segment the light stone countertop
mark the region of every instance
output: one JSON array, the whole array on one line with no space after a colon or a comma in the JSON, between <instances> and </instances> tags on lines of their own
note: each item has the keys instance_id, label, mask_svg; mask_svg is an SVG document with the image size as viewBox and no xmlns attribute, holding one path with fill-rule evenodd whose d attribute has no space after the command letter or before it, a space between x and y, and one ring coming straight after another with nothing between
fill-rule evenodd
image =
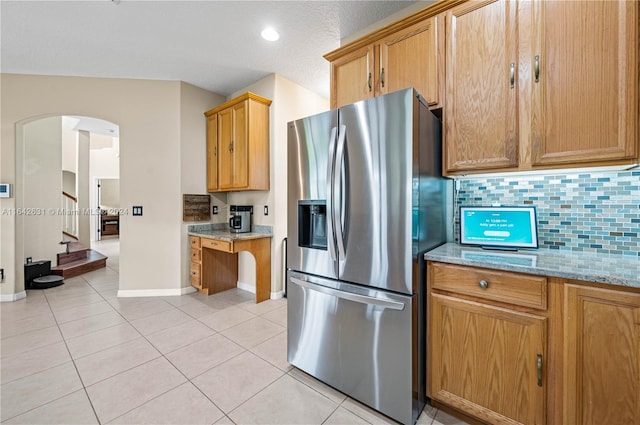
<instances>
[{"instance_id":1,"label":"light stone countertop","mask_svg":"<svg viewBox=\"0 0 640 425\"><path fill-rule=\"evenodd\" d=\"M238 240L256 239L268 237L272 237L272 230L271 226L259 226L261 225L252 226L252 231L247 233L240 233L230 232L227 224L207 224L203 225L190 225L188 229L188 235L208 238L231 242Z\"/></svg>"},{"instance_id":2,"label":"light stone countertop","mask_svg":"<svg viewBox=\"0 0 640 425\"><path fill-rule=\"evenodd\" d=\"M525 273L529 274L564 278L636 288L640 289L640 257L610 254L588 253L540 248L536 250L519 250L513 253L495 250L487 250L477 247L465 246L454 243L447 243L428 252L424 256L426 260Z\"/></svg>"}]
</instances>

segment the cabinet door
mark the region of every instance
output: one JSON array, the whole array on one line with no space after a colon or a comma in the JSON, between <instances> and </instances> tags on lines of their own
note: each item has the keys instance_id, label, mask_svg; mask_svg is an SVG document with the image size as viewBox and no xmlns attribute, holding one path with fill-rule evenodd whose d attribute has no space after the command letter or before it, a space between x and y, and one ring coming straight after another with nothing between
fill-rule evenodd
<instances>
[{"instance_id":1,"label":"cabinet door","mask_svg":"<svg viewBox=\"0 0 640 425\"><path fill-rule=\"evenodd\" d=\"M438 48L438 19L434 17L410 27L384 39L380 42L379 57L379 65L376 71L377 77L377 87L381 95L413 86L428 102L430 106L436 106L440 103L439 84L439 71L444 64L439 63Z\"/></svg>"},{"instance_id":2,"label":"cabinet door","mask_svg":"<svg viewBox=\"0 0 640 425\"><path fill-rule=\"evenodd\" d=\"M546 420L545 407L545 358L546 318L437 294L431 294L429 351L430 389L429 395L434 399L459 409L490 423L501 423L544 424Z\"/></svg>"},{"instance_id":3,"label":"cabinet door","mask_svg":"<svg viewBox=\"0 0 640 425\"><path fill-rule=\"evenodd\" d=\"M331 63L331 107L334 108L346 105L357 101L366 99L374 96L374 70L374 49L372 45L353 52Z\"/></svg>"},{"instance_id":4,"label":"cabinet door","mask_svg":"<svg viewBox=\"0 0 640 425\"><path fill-rule=\"evenodd\" d=\"M233 188L240 189L248 187L248 130L249 121L248 108L248 101L243 101L233 107L234 118L233 119L233 133L232 148L233 170L232 176Z\"/></svg>"},{"instance_id":5,"label":"cabinet door","mask_svg":"<svg viewBox=\"0 0 640 425\"><path fill-rule=\"evenodd\" d=\"M445 118L445 167L448 172L471 170L498 169L518 167L517 85L516 64L517 60L516 23L517 1L474 1L463 4L448 11L446 17L446 95Z\"/></svg>"},{"instance_id":6,"label":"cabinet door","mask_svg":"<svg viewBox=\"0 0 640 425\"><path fill-rule=\"evenodd\" d=\"M594 424L627 425L640 424L640 294L566 284L565 289L565 369L564 424Z\"/></svg>"},{"instance_id":7,"label":"cabinet door","mask_svg":"<svg viewBox=\"0 0 640 425\"><path fill-rule=\"evenodd\" d=\"M233 126L234 115L233 108L229 108L223 110L218 113L218 185L221 190L233 189L233 156L231 143L234 137Z\"/></svg>"},{"instance_id":8,"label":"cabinet door","mask_svg":"<svg viewBox=\"0 0 640 425\"><path fill-rule=\"evenodd\" d=\"M207 118L207 188L210 193L218 190L218 118L217 113Z\"/></svg>"},{"instance_id":9,"label":"cabinet door","mask_svg":"<svg viewBox=\"0 0 640 425\"><path fill-rule=\"evenodd\" d=\"M533 66L533 96L532 163L536 165L595 162L633 158L638 156L638 1L627 1L594 0L590 1L534 1L536 41L531 59ZM538 82L534 80L538 61Z\"/></svg>"}]
</instances>

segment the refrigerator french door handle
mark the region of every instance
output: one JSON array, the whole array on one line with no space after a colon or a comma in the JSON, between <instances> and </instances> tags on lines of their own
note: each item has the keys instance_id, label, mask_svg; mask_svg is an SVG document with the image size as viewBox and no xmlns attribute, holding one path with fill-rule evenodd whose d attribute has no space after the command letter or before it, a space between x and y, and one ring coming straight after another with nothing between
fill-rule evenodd
<instances>
[{"instance_id":1,"label":"refrigerator french door handle","mask_svg":"<svg viewBox=\"0 0 640 425\"><path fill-rule=\"evenodd\" d=\"M342 172L342 168L344 164L344 152L346 133L346 125L340 125L338 133L338 142L336 152L336 158L334 170L334 185L333 189L336 194L335 198L340 200L340 202L334 202L333 206L334 210L334 216L336 239L339 259L343 262L346 258L346 252L344 244L344 236L340 217L344 201L344 194L340 193L342 189L341 183Z\"/></svg>"},{"instance_id":2,"label":"refrigerator french door handle","mask_svg":"<svg viewBox=\"0 0 640 425\"><path fill-rule=\"evenodd\" d=\"M338 260L334 238L334 224L335 220L333 211L334 199L333 179L335 164L335 149L337 128L333 127L331 130L329 142L329 157L327 162L326 197L327 208L329 219L327 225L327 239L328 249L332 259L334 261Z\"/></svg>"},{"instance_id":3,"label":"refrigerator french door handle","mask_svg":"<svg viewBox=\"0 0 640 425\"><path fill-rule=\"evenodd\" d=\"M290 277L291 281L306 289L343 299L356 302L363 304L374 305L380 307L401 311L404 310L405 303L388 300L342 291L313 284L303 280L294 277Z\"/></svg>"}]
</instances>

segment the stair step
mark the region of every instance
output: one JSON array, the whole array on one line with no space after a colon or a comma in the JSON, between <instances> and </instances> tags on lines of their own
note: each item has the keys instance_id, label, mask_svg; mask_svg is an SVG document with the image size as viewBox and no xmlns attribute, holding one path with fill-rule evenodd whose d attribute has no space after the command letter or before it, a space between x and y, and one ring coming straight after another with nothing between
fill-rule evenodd
<instances>
[{"instance_id":1,"label":"stair step","mask_svg":"<svg viewBox=\"0 0 640 425\"><path fill-rule=\"evenodd\" d=\"M94 250L87 249L87 257L66 263L60 264L56 267L52 267L51 272L56 275L63 276L65 279L73 277L102 268L106 267L106 261L108 257Z\"/></svg>"},{"instance_id":2,"label":"stair step","mask_svg":"<svg viewBox=\"0 0 640 425\"><path fill-rule=\"evenodd\" d=\"M88 258L91 250L80 243L76 242L70 242L65 244L66 246L66 253L57 253L57 264L60 265L67 264L76 261Z\"/></svg>"}]
</instances>

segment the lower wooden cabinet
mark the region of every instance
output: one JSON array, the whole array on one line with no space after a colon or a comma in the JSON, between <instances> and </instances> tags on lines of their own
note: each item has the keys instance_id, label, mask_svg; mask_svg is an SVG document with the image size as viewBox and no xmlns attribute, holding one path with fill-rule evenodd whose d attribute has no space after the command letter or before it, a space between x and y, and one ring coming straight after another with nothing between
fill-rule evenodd
<instances>
[{"instance_id":1,"label":"lower wooden cabinet","mask_svg":"<svg viewBox=\"0 0 640 425\"><path fill-rule=\"evenodd\" d=\"M640 294L568 284L565 287L565 359L564 374L565 380L564 403L564 424L590 424L627 425L640 424Z\"/></svg>"},{"instance_id":2,"label":"lower wooden cabinet","mask_svg":"<svg viewBox=\"0 0 640 425\"><path fill-rule=\"evenodd\" d=\"M640 425L640 290L585 282L434 262L428 262L427 327L427 395L437 404L446 406L466 417L492 424Z\"/></svg>"}]
</instances>

